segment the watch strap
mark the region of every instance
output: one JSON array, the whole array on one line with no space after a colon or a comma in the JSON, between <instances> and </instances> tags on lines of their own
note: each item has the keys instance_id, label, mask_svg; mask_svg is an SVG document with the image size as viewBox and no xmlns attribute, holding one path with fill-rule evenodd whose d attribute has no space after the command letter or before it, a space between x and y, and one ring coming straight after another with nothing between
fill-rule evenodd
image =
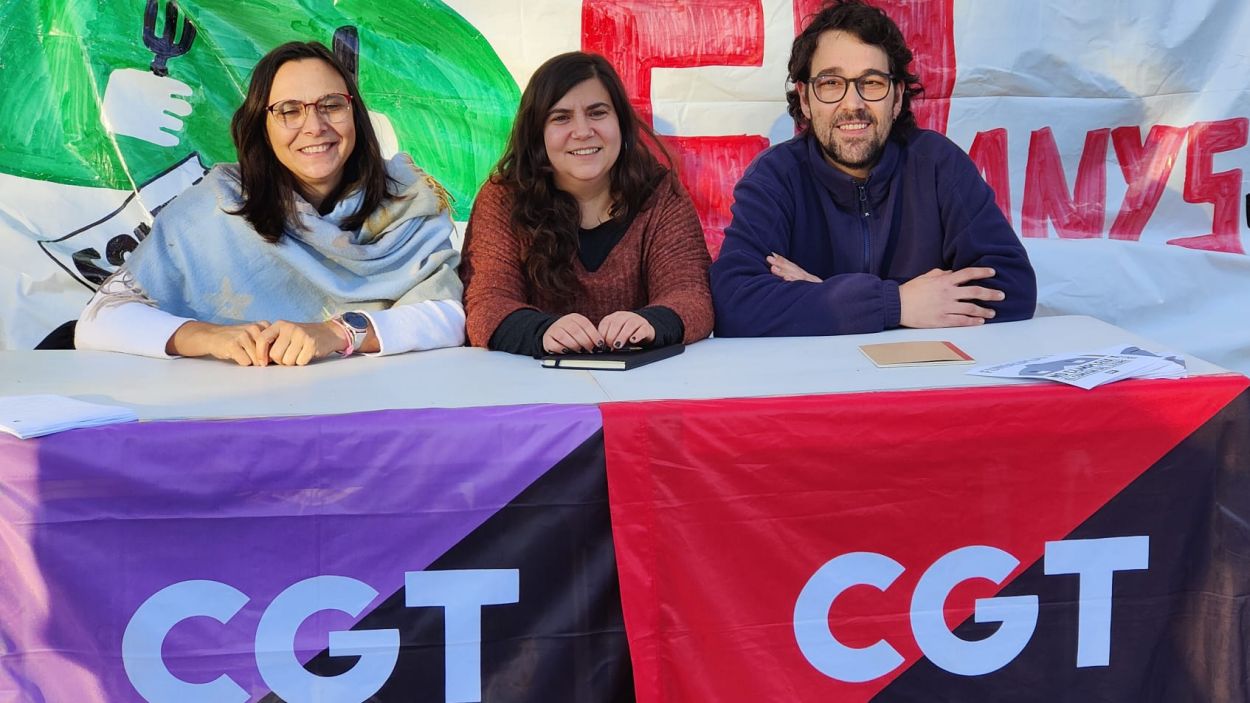
<instances>
[{"instance_id":1,"label":"watch strap","mask_svg":"<svg viewBox=\"0 0 1250 703\"><path fill-rule=\"evenodd\" d=\"M368 318L361 313L354 311L338 315L334 319L343 330L348 344L346 349L342 352L342 356L348 356L361 348L368 334ZM350 318L357 318L354 325Z\"/></svg>"}]
</instances>

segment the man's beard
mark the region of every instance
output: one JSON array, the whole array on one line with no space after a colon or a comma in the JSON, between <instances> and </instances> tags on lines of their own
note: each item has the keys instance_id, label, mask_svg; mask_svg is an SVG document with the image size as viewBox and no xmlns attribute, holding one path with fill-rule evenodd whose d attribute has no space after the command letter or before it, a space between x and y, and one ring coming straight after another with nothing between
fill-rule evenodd
<instances>
[{"instance_id":1,"label":"man's beard","mask_svg":"<svg viewBox=\"0 0 1250 703\"><path fill-rule=\"evenodd\" d=\"M858 170L868 169L875 165L883 152L887 135L882 135L877 132L877 120L865 110L854 114L839 116L831 120L824 134L817 133L818 141L827 159L833 163L847 169ZM837 141L838 129L835 125L839 122L845 123L849 121L862 121L868 123L870 134L867 139L857 141L852 144L841 144Z\"/></svg>"}]
</instances>

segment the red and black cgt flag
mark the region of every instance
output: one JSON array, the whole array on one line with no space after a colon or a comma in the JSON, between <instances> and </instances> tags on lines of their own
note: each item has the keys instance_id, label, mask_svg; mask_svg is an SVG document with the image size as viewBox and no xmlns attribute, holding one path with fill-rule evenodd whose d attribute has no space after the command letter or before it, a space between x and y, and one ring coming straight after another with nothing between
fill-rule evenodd
<instances>
[{"instance_id":1,"label":"red and black cgt flag","mask_svg":"<svg viewBox=\"0 0 1250 703\"><path fill-rule=\"evenodd\" d=\"M1250 699L1250 668L1241 656L1250 624L1244 612L1250 585L1250 396L1244 376L1219 376L1173 381L1126 382L1089 392L1063 387L1014 387L748 400L616 404L603 407L614 533L638 699L647 702L868 701L1242 701Z\"/></svg>"}]
</instances>

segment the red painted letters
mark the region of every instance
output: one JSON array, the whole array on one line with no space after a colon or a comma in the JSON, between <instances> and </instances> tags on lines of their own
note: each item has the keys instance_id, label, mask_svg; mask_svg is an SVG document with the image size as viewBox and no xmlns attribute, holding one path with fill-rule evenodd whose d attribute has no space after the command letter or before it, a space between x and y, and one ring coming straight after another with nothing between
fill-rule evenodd
<instances>
[{"instance_id":1,"label":"red painted letters","mask_svg":"<svg viewBox=\"0 0 1250 703\"><path fill-rule=\"evenodd\" d=\"M659 4L645 0L586 0L583 6L582 49L602 54L617 68L639 114L648 121L652 120L651 70L658 67L677 68L714 65L735 66L762 66L764 34L761 0L720 0L676 1ZM717 253L730 217L729 210L734 186L754 156L769 145L765 136L676 137L665 140L678 158L682 179L694 200L712 255Z\"/></svg>"},{"instance_id":2,"label":"red painted letters","mask_svg":"<svg viewBox=\"0 0 1250 703\"><path fill-rule=\"evenodd\" d=\"M996 203L1007 219L1009 224L1012 224L1011 197L1007 147L1007 131L1001 127L987 132L979 132L975 137L968 154L994 192Z\"/></svg>"},{"instance_id":3,"label":"red painted letters","mask_svg":"<svg viewBox=\"0 0 1250 703\"><path fill-rule=\"evenodd\" d=\"M1112 133L1112 141L1128 188L1120 211L1110 230L1109 238L1138 241L1165 188L1186 133L1186 129L1162 125L1152 126L1144 146L1141 142L1141 129L1135 126L1116 128Z\"/></svg>"},{"instance_id":4,"label":"red painted letters","mask_svg":"<svg viewBox=\"0 0 1250 703\"><path fill-rule=\"evenodd\" d=\"M1214 207L1212 234L1174 239L1168 243L1196 249L1244 254L1239 234L1240 187L1243 174L1239 168L1217 173L1212 172L1214 154L1241 148L1247 144L1247 135L1250 119L1242 117L1212 122L1199 122L1190 127L1184 198L1189 203L1212 203Z\"/></svg>"},{"instance_id":5,"label":"red painted letters","mask_svg":"<svg viewBox=\"0 0 1250 703\"><path fill-rule=\"evenodd\" d=\"M1063 167L1051 129L1047 127L1033 132L1030 142L1021 218L1022 234L1026 237L1045 238L1047 234L1047 221L1053 222L1060 238L1100 238L1104 228L1106 192L1105 160L1111 129L1091 130L1087 135L1081 160L1078 167L1074 193L1070 197Z\"/></svg>"}]
</instances>

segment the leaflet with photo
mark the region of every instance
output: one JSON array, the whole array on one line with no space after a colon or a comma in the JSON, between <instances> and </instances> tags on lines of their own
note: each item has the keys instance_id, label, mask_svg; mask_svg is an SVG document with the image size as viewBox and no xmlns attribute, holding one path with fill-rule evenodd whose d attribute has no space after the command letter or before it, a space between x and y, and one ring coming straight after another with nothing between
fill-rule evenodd
<instances>
[{"instance_id":1,"label":"leaflet with photo","mask_svg":"<svg viewBox=\"0 0 1250 703\"><path fill-rule=\"evenodd\" d=\"M1130 355L1156 358L1166 360L1167 364L1161 364L1161 370L1151 375L1139 375L1138 378L1184 378L1188 376L1187 365L1182 355L1172 352L1155 352L1133 345L1117 345L1100 351L1097 353L1106 354Z\"/></svg>"},{"instance_id":2,"label":"leaflet with photo","mask_svg":"<svg viewBox=\"0 0 1250 703\"><path fill-rule=\"evenodd\" d=\"M1177 355L1162 355L1134 346L1117 346L1099 352L1058 354L1027 359L973 369L966 373L970 375L1001 378L1017 378L1051 380L1079 387L1087 390L1111 382L1132 378L1154 379L1161 378L1184 378L1187 374L1183 359Z\"/></svg>"}]
</instances>

